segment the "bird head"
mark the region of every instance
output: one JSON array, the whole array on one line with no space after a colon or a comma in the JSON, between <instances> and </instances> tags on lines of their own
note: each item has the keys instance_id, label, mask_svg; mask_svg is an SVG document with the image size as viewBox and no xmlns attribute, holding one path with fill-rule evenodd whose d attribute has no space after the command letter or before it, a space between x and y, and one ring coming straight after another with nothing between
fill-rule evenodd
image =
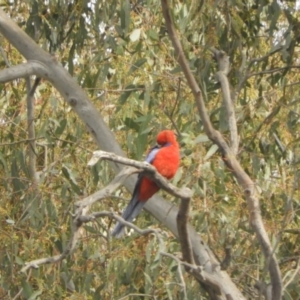
<instances>
[{"instance_id":1,"label":"bird head","mask_svg":"<svg viewBox=\"0 0 300 300\"><path fill-rule=\"evenodd\" d=\"M167 144L168 143L173 144L177 144L176 137L173 131L169 130L162 130L157 136L157 144L163 146Z\"/></svg>"}]
</instances>

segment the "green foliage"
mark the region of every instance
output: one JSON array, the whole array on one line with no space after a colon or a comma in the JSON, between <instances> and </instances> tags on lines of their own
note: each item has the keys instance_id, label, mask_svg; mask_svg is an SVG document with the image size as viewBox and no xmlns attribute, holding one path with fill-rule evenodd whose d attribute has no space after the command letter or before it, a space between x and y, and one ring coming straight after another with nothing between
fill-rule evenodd
<instances>
[{"instance_id":1,"label":"green foliage","mask_svg":"<svg viewBox=\"0 0 300 300\"><path fill-rule=\"evenodd\" d=\"M227 271L241 289L254 283L257 278L267 281L264 262L249 222L247 210L242 191L224 165L216 148L203 133L203 127L196 110L193 98L174 56L174 52L166 32L159 1L61 1L47 1L30 0L1 5L27 33L62 63L88 93L128 156L140 160L154 141L156 133L163 128L178 130L182 158L180 170L174 179L175 185L191 187L194 193L190 220L222 262L227 245L231 248L232 260ZM29 177L27 152L28 148L25 100L26 95L25 84L20 80L0 86L0 146L1 198L0 202L1 242L0 295L12 298L22 289L20 299L118 299L131 294L144 294L161 299L183 299L184 293L176 262L169 258L158 256L158 242L153 236L143 237L130 236L121 241L108 241L106 237L111 223L107 218L87 225L82 232L80 245L74 254L61 263L43 266L24 275L18 272L27 261L59 254L65 249L70 235L70 218L74 202L105 186L114 176L105 163L98 164L89 170L86 165L95 146L78 119L48 82L41 82L36 93L35 127L37 139L37 169L41 172L40 185L36 190ZM299 113L299 54L296 50L299 45L299 10L294 9L294 2L260 1L172 1L172 14L189 63L203 92L209 114L214 126L227 137L229 133L219 88L214 78L217 69L209 51L212 46L229 53L232 68L228 77L233 89L238 86L243 75L242 62L249 68L249 74L235 101L240 141L239 161L255 181L260 195L262 215L269 234L272 239L285 281L292 279L299 256ZM187 299L207 299L199 292L200 286L184 272ZM20 63L23 58L2 39L1 45L11 66ZM112 198L99 203L97 210L120 210L127 202ZM300 292L298 273L285 291L284 299L296 299ZM175 253L180 251L179 244L163 231L166 252ZM136 222L140 227L161 226L145 212ZM128 199L130 195L121 189L114 196ZM253 293L246 291L251 299Z\"/></svg>"}]
</instances>

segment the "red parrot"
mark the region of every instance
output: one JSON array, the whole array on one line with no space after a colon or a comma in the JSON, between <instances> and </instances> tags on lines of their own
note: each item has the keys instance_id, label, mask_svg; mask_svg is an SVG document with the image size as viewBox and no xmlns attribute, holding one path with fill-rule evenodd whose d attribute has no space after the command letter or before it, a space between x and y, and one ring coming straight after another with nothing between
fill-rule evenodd
<instances>
[{"instance_id":1,"label":"red parrot","mask_svg":"<svg viewBox=\"0 0 300 300\"><path fill-rule=\"evenodd\" d=\"M150 150L145 160L147 162L153 165L161 175L168 179L173 178L177 171L179 166L180 156L178 143L177 143L175 134L170 130L162 130L157 136L157 145ZM125 221L132 222L135 217L136 218L149 198L150 198L160 189L156 183L147 177L140 174L136 183L131 201L123 212L122 217ZM123 235L125 226L118 222L111 234L119 239Z\"/></svg>"}]
</instances>

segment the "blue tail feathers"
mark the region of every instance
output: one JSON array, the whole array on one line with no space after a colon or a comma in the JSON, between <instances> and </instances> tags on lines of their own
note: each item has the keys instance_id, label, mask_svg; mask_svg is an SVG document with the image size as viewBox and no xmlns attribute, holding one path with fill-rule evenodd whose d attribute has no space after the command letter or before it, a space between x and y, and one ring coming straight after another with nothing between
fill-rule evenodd
<instances>
[{"instance_id":1,"label":"blue tail feathers","mask_svg":"<svg viewBox=\"0 0 300 300\"><path fill-rule=\"evenodd\" d=\"M122 217L123 219L129 222L132 222L140 212L145 204L145 201L139 201L138 198L138 192L135 190L134 194L130 202L124 211L123 210ZM112 232L112 236L115 236L116 238L120 238L122 237L124 233L125 227L124 225L118 222Z\"/></svg>"}]
</instances>

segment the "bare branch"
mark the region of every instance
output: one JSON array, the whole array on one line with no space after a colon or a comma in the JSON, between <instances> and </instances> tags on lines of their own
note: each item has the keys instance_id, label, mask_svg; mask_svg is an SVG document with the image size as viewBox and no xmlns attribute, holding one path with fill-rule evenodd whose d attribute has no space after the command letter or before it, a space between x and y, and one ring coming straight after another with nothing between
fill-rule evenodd
<instances>
[{"instance_id":1,"label":"bare branch","mask_svg":"<svg viewBox=\"0 0 300 300\"><path fill-rule=\"evenodd\" d=\"M216 77L221 86L223 97L223 101L227 116L229 132L230 132L230 147L233 154L236 155L238 152L239 139L236 120L234 107L234 103L231 98L230 88L227 76L229 72L230 66L229 58L224 51L220 51L216 49L212 48L211 50L214 54L214 58L215 58L218 64L219 71L216 73Z\"/></svg>"},{"instance_id":2,"label":"bare branch","mask_svg":"<svg viewBox=\"0 0 300 300\"><path fill-rule=\"evenodd\" d=\"M75 202L75 206L76 206L80 209L82 209L90 206L96 202L101 200L111 195L111 193L117 189L126 179L129 176L135 173L137 169L129 168L124 168L105 188L99 191L98 191L82 200Z\"/></svg>"},{"instance_id":3,"label":"bare branch","mask_svg":"<svg viewBox=\"0 0 300 300\"><path fill-rule=\"evenodd\" d=\"M148 228L150 229L142 229L130 222L128 222L121 217L117 214L112 212L104 211L100 211L102 212L96 212L89 215L82 215L78 217L78 222L83 223L87 223L93 221L98 218L101 217L109 217L123 224L131 229L132 229L139 234L142 235L154 234L157 238L160 247L160 251L164 251L165 247L164 242L159 232L159 230Z\"/></svg>"},{"instance_id":4,"label":"bare branch","mask_svg":"<svg viewBox=\"0 0 300 300\"><path fill-rule=\"evenodd\" d=\"M90 206L95 202L99 200L109 196L115 189L117 189L122 182L122 176L124 179L124 176L128 170L124 169L107 187L97 192L83 200L76 203L78 207L77 208L73 219L71 231L71 235L67 246L65 250L61 254L51 257L43 258L31 261L24 266L21 270L21 272L24 272L31 268L38 268L39 265L54 263L58 262L64 259L71 254L72 254L76 247L80 234L80 228L84 222L84 218L88 211ZM87 218L87 222L96 218L94 217Z\"/></svg>"},{"instance_id":5,"label":"bare branch","mask_svg":"<svg viewBox=\"0 0 300 300\"><path fill-rule=\"evenodd\" d=\"M283 46L279 46L281 47L276 48L265 55L261 57L252 59L249 64L249 68L250 67L255 63L259 63L265 60L272 55L282 50L283 48Z\"/></svg>"},{"instance_id":6,"label":"bare branch","mask_svg":"<svg viewBox=\"0 0 300 300\"><path fill-rule=\"evenodd\" d=\"M181 249L183 257L183 260L191 264L194 264L194 260L193 255L190 239L187 226L188 226L189 211L190 199L182 199L181 202L177 216L177 225L178 231L179 241L181 245Z\"/></svg>"},{"instance_id":7,"label":"bare branch","mask_svg":"<svg viewBox=\"0 0 300 300\"><path fill-rule=\"evenodd\" d=\"M286 290L288 286L292 283L295 278L299 273L300 269L300 259L298 259L297 264L295 270L291 276L290 277L288 281L284 284L284 288L282 289ZM284 281L286 280L284 279L288 276L285 276L283 280Z\"/></svg>"},{"instance_id":8,"label":"bare branch","mask_svg":"<svg viewBox=\"0 0 300 300\"><path fill-rule=\"evenodd\" d=\"M249 79L249 78L254 76L267 74L271 74L284 71L288 69L290 69L294 68L299 69L300 67L300 66L288 66L284 67L278 68L266 70L258 72L256 72L248 74L247 79Z\"/></svg>"},{"instance_id":9,"label":"bare branch","mask_svg":"<svg viewBox=\"0 0 300 300\"><path fill-rule=\"evenodd\" d=\"M55 263L61 261L74 252L80 236L80 227L85 223L93 221L97 218L106 216L114 219L137 232L142 235L146 235L152 233L156 236L159 242L160 247L160 251L164 251L165 248L163 240L160 235L158 231L153 229L149 229L143 230L131 223L126 221L122 218L116 214L112 212L103 211L94 213L87 215L88 212L91 205L96 202L108 197L122 184L127 177L136 170L132 168L124 168L111 182L111 183L101 190L86 198L82 200L75 203L77 207L73 219L70 238L68 244L66 248L61 254L50 257L38 259L27 263L21 270L21 272L25 272L29 269L33 268L37 268L41 265Z\"/></svg>"},{"instance_id":10,"label":"bare branch","mask_svg":"<svg viewBox=\"0 0 300 300\"><path fill-rule=\"evenodd\" d=\"M0 83L4 83L7 82L21 78L25 78L32 75L36 75L41 77L42 75L47 73L47 69L46 66L36 61L31 61L26 63L17 65L12 67L0 70Z\"/></svg>"},{"instance_id":11,"label":"bare branch","mask_svg":"<svg viewBox=\"0 0 300 300\"><path fill-rule=\"evenodd\" d=\"M77 213L74 217L72 227L72 232L67 246L65 250L61 254L50 257L34 260L25 264L25 265L21 270L21 272L26 272L28 269L35 268L35 269L44 264L50 264L58 262L64 259L73 253L75 249L78 242L80 236L80 232L79 230L82 225L89 222L93 221L97 218L102 217L109 217L114 219L122 223L126 226L133 229L133 230L142 235L147 235L153 233L157 238L159 242L160 250L162 252L165 248L164 242L159 233L158 230L152 229L147 229L143 230L131 223L126 221L115 213L106 211L98 212L94 213L90 215L85 215L87 211L87 208L83 209L78 209Z\"/></svg>"},{"instance_id":12,"label":"bare branch","mask_svg":"<svg viewBox=\"0 0 300 300\"><path fill-rule=\"evenodd\" d=\"M171 258L177 262L178 267L177 269L181 284L182 289L184 294L184 299L187 300L186 285L183 277L182 270L181 266L183 265L180 260L175 256L171 254L163 252L160 252L160 255L165 256ZM189 269L189 267L185 266L186 269Z\"/></svg>"},{"instance_id":13,"label":"bare branch","mask_svg":"<svg viewBox=\"0 0 300 300\"><path fill-rule=\"evenodd\" d=\"M259 201L255 194L254 183L248 175L242 168L221 134L213 128L206 110L201 91L190 69L181 45L177 37L170 14L167 0L161 0L163 13L169 35L176 53L178 61L185 75L187 81L193 93L201 119L203 123L204 129L207 135L213 142L217 144L222 153L223 159L228 168L236 178L238 182L244 189L244 194L247 201L251 224L256 233L257 238L267 262L272 285L272 300L280 300L282 293L282 284L281 275L278 263L276 259L268 236L263 223L259 206Z\"/></svg>"}]
</instances>

